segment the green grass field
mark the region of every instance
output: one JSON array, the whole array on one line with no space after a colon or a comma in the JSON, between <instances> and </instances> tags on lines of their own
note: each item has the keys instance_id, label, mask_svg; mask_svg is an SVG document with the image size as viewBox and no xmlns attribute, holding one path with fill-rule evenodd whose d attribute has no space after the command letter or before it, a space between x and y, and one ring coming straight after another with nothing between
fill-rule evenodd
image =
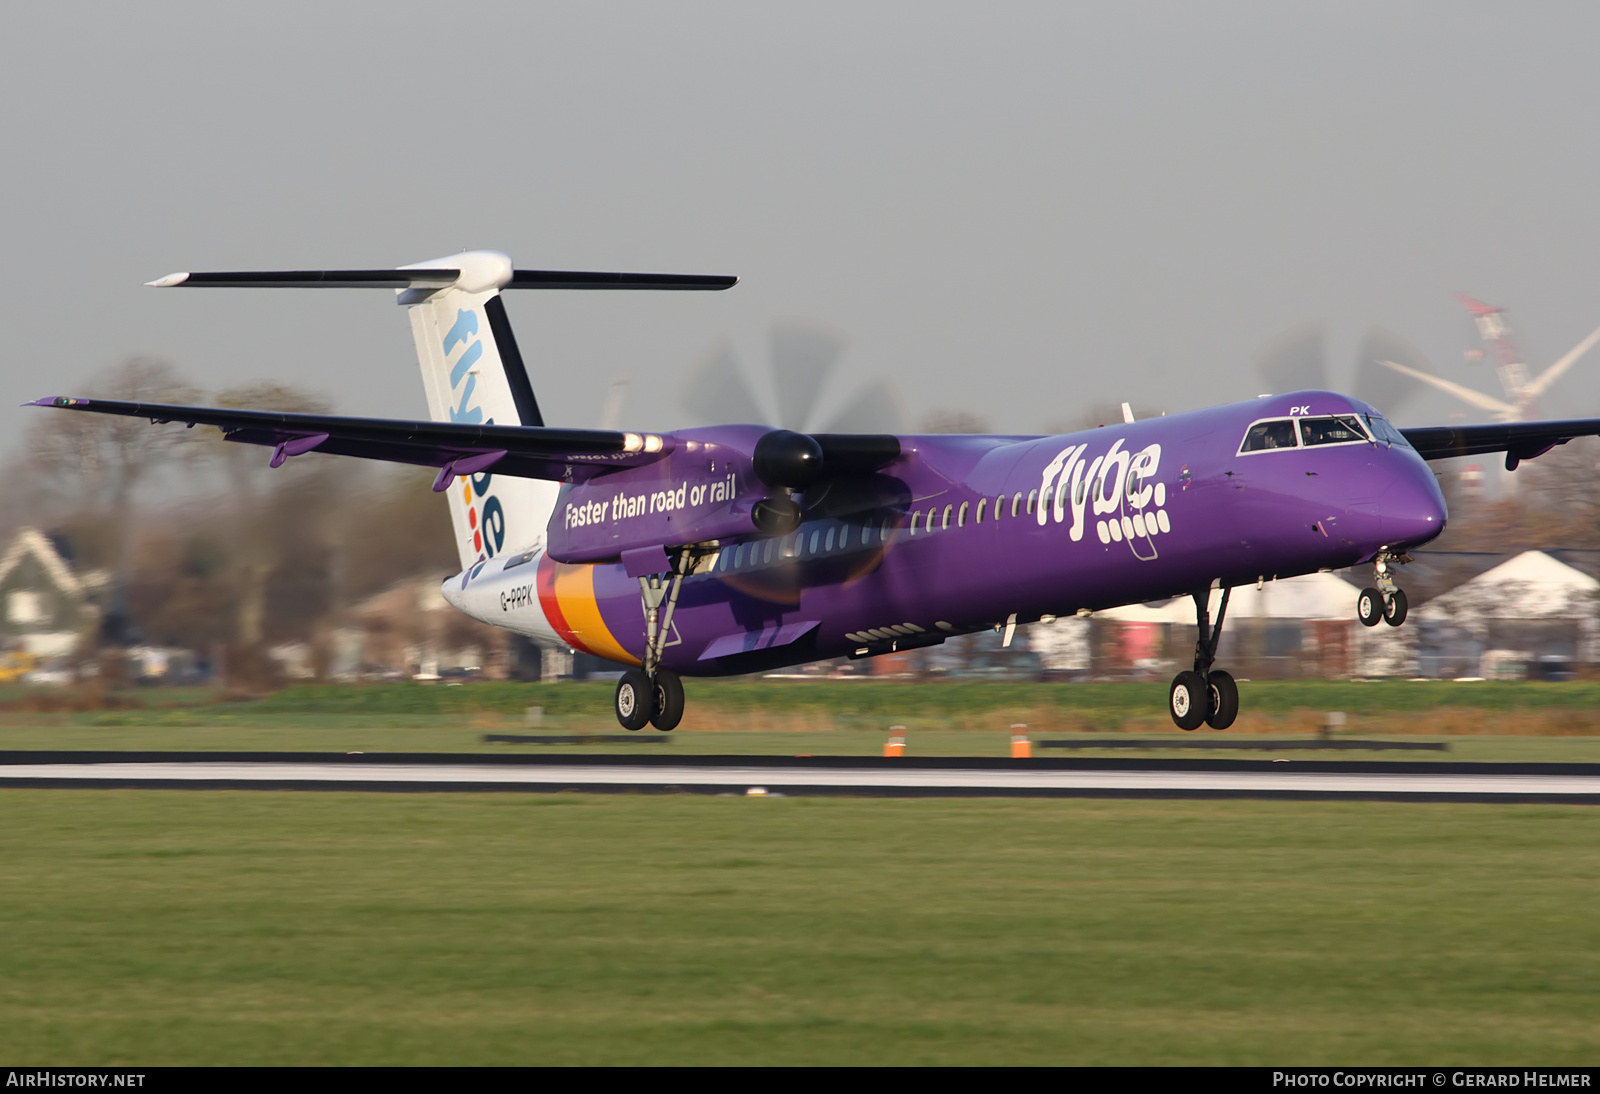
<instances>
[{"instance_id":1,"label":"green grass field","mask_svg":"<svg viewBox=\"0 0 1600 1094\"><path fill-rule=\"evenodd\" d=\"M1600 1052L1600 810L1586 806L1208 801L760 799L672 796L1 790L0 811L0 1059L33 1065L683 1063L1592 1064ZM1005 755L1012 721L1026 721L1034 738L1118 734L1184 739L1163 722L1162 685L710 682L693 683L691 717L664 745L486 745L485 733L614 733L607 684L295 688L243 703L199 691L145 691L92 700L0 693L0 749L90 749L877 754L892 723L905 725L911 755ZM1346 736L1447 740L1445 753L1276 753L1297 758L1600 761L1600 685L1265 682L1245 688L1252 712L1227 738L1308 734L1328 709L1350 714ZM1116 752L1112 756L1257 756L1255 752Z\"/></svg>"},{"instance_id":2,"label":"green grass field","mask_svg":"<svg viewBox=\"0 0 1600 1094\"><path fill-rule=\"evenodd\" d=\"M770 799L646 796L11 790L0 792L0 925L0 1058L29 1065L641 1063L1592 1064L1600 1050L1600 811L1591 807L1293 802Z\"/></svg>"},{"instance_id":3,"label":"green grass field","mask_svg":"<svg viewBox=\"0 0 1600 1094\"><path fill-rule=\"evenodd\" d=\"M582 752L877 755L894 724L904 726L911 755L1007 755L1012 723L1023 723L1036 740L1126 735L1167 740L1247 741L1259 737L1305 737L1318 730L1328 710L1347 713L1343 737L1448 742L1449 752L1292 753L1304 757L1600 762L1600 683L1252 682L1242 686L1247 711L1230 731L1180 734L1165 715L1165 687L1160 684L915 683L894 681L816 682L717 680L690 682L690 714L665 744L560 746ZM71 710L71 696L0 693L0 749L415 751L551 751L545 746L485 743L486 734L621 734L610 713L611 685L605 683L477 684L462 686L296 687L252 701L226 702L206 690L136 691L113 697L113 705ZM1038 755L1231 755L1225 752L1040 751Z\"/></svg>"}]
</instances>

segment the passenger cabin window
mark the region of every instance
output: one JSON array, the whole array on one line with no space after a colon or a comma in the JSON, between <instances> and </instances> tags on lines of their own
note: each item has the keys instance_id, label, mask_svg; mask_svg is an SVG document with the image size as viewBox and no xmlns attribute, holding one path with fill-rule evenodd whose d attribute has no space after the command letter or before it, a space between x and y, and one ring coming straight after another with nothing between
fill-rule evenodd
<instances>
[{"instance_id":1,"label":"passenger cabin window","mask_svg":"<svg viewBox=\"0 0 1600 1094\"><path fill-rule=\"evenodd\" d=\"M1035 505L1038 493L1037 491L1030 491L1028 495L1026 511L1028 515L1033 515L1035 511Z\"/></svg>"},{"instance_id":2,"label":"passenger cabin window","mask_svg":"<svg viewBox=\"0 0 1600 1094\"><path fill-rule=\"evenodd\" d=\"M957 518L957 528L964 527L967 519L969 503L963 502L960 507Z\"/></svg>"},{"instance_id":3,"label":"passenger cabin window","mask_svg":"<svg viewBox=\"0 0 1600 1094\"><path fill-rule=\"evenodd\" d=\"M988 499L984 498L979 501L975 517L975 523L981 524L983 522ZM995 515L998 517L998 508Z\"/></svg>"},{"instance_id":4,"label":"passenger cabin window","mask_svg":"<svg viewBox=\"0 0 1600 1094\"><path fill-rule=\"evenodd\" d=\"M1011 511L1010 515L1014 518L1018 516L1022 498L1022 494L1017 491L1012 500Z\"/></svg>"},{"instance_id":5,"label":"passenger cabin window","mask_svg":"<svg viewBox=\"0 0 1600 1094\"><path fill-rule=\"evenodd\" d=\"M1368 439L1354 414L1322 417L1300 418L1299 423L1303 444L1307 446L1358 443L1365 443Z\"/></svg>"},{"instance_id":6,"label":"passenger cabin window","mask_svg":"<svg viewBox=\"0 0 1600 1094\"><path fill-rule=\"evenodd\" d=\"M1297 447L1297 441L1294 420L1288 418L1255 423L1250 426L1245 436L1240 452L1244 453L1293 448Z\"/></svg>"}]
</instances>

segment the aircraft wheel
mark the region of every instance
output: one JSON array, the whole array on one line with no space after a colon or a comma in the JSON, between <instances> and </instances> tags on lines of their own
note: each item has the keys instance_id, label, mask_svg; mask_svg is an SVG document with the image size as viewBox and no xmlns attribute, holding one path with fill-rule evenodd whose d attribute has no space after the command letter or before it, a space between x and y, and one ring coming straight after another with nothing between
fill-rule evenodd
<instances>
[{"instance_id":1,"label":"aircraft wheel","mask_svg":"<svg viewBox=\"0 0 1600 1094\"><path fill-rule=\"evenodd\" d=\"M1408 606L1407 597L1403 590L1397 589L1383 604L1383 617L1385 622L1394 627L1402 625L1407 616Z\"/></svg>"},{"instance_id":2,"label":"aircraft wheel","mask_svg":"<svg viewBox=\"0 0 1600 1094\"><path fill-rule=\"evenodd\" d=\"M615 695L615 712L619 722L626 730L635 731L641 728L651 720L655 705L655 689L648 677L640 669L629 669L619 678Z\"/></svg>"},{"instance_id":3,"label":"aircraft wheel","mask_svg":"<svg viewBox=\"0 0 1600 1094\"><path fill-rule=\"evenodd\" d=\"M1370 627L1375 626L1383 617L1385 608L1382 595L1375 588L1367 588L1362 590L1358 597L1357 608L1358 618L1363 625Z\"/></svg>"},{"instance_id":4,"label":"aircraft wheel","mask_svg":"<svg viewBox=\"0 0 1600 1094\"><path fill-rule=\"evenodd\" d=\"M1211 710L1204 720L1212 729L1221 730L1229 728L1235 720L1238 712L1239 702L1237 685L1229 673L1219 670L1210 673L1207 678Z\"/></svg>"},{"instance_id":5,"label":"aircraft wheel","mask_svg":"<svg viewBox=\"0 0 1600 1094\"><path fill-rule=\"evenodd\" d=\"M672 731L679 723L684 713L685 699L681 680L677 674L667 670L660 670L655 674L653 691L654 709L650 721L660 731Z\"/></svg>"},{"instance_id":6,"label":"aircraft wheel","mask_svg":"<svg viewBox=\"0 0 1600 1094\"><path fill-rule=\"evenodd\" d=\"M1186 671L1178 674L1172 682L1169 697L1169 711L1176 725L1186 731L1196 730L1207 718L1210 704L1210 691L1205 680L1198 672Z\"/></svg>"}]
</instances>

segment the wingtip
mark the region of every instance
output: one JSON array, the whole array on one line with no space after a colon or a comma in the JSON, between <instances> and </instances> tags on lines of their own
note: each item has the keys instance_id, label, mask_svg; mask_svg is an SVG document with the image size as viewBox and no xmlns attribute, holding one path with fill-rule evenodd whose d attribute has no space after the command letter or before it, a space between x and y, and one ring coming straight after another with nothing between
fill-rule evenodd
<instances>
[{"instance_id":1,"label":"wingtip","mask_svg":"<svg viewBox=\"0 0 1600 1094\"><path fill-rule=\"evenodd\" d=\"M190 272L175 272L144 284L149 287L173 287L183 284L190 276Z\"/></svg>"}]
</instances>

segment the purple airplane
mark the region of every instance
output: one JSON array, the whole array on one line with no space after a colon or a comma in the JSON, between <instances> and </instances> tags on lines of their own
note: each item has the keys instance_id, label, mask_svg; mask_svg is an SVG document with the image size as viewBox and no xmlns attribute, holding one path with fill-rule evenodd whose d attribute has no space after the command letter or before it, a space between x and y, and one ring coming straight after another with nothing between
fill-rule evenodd
<instances>
[{"instance_id":1,"label":"purple airplane","mask_svg":"<svg viewBox=\"0 0 1600 1094\"><path fill-rule=\"evenodd\" d=\"M447 494L463 567L441 590L459 611L546 644L569 646L627 666L615 691L615 715L626 729L674 729L685 710L681 676L741 674L839 656L858 658L934 645L956 635L1023 624L1182 595L1194 597L1198 635L1193 666L1171 682L1169 712L1181 729L1228 728L1239 711L1236 683L1213 663L1232 586L1371 563L1375 577L1355 608L1362 623L1401 625L1408 609L1392 569L1444 529L1447 509L1428 459L1505 451L1508 469L1576 436L1600 434L1600 419L1397 430L1369 405L1329 391L1305 391L1059 436L805 434L757 425L730 425L655 434L546 427L499 296L503 289L723 290L735 277L515 270L505 254L474 251L394 270L175 273L151 285L393 289L409 314L432 419L420 422L59 398L38 405L220 427L228 440L273 447L272 467L311 451L438 467L434 490Z\"/></svg>"}]
</instances>

